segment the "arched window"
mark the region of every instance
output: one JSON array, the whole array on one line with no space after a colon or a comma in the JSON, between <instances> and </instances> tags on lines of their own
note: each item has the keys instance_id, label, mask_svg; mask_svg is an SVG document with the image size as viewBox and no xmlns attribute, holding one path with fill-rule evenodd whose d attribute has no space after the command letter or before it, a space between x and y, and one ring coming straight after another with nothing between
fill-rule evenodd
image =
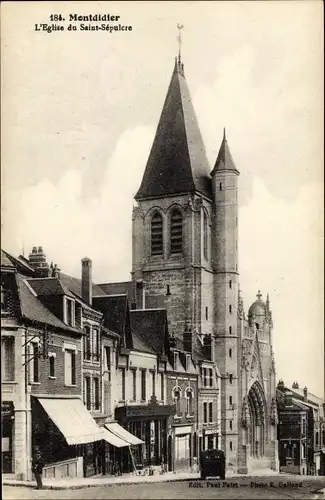
<instances>
[{"instance_id":1,"label":"arched window","mask_svg":"<svg viewBox=\"0 0 325 500\"><path fill-rule=\"evenodd\" d=\"M163 255L163 220L162 216L159 212L155 212L151 220L151 255Z\"/></svg>"},{"instance_id":2,"label":"arched window","mask_svg":"<svg viewBox=\"0 0 325 500\"><path fill-rule=\"evenodd\" d=\"M187 388L186 391L186 415L188 416L193 414L193 406L194 392L192 388Z\"/></svg>"},{"instance_id":3,"label":"arched window","mask_svg":"<svg viewBox=\"0 0 325 500\"><path fill-rule=\"evenodd\" d=\"M203 215L203 251L205 259L208 259L208 218L206 213L204 210Z\"/></svg>"},{"instance_id":4,"label":"arched window","mask_svg":"<svg viewBox=\"0 0 325 500\"><path fill-rule=\"evenodd\" d=\"M182 253L183 249L183 218L181 213L177 208L172 211L171 217L170 240L170 250L171 254L177 254Z\"/></svg>"},{"instance_id":5,"label":"arched window","mask_svg":"<svg viewBox=\"0 0 325 500\"><path fill-rule=\"evenodd\" d=\"M176 416L180 416L181 414L181 407L180 403L181 399L181 390L179 387L175 387L172 392L173 399L176 409Z\"/></svg>"}]
</instances>

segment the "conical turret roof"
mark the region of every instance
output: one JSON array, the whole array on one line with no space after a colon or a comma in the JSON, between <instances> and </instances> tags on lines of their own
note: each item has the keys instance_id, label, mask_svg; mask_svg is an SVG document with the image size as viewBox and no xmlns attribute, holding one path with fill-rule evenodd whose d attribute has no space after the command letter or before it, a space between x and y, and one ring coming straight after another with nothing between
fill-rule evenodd
<instances>
[{"instance_id":1,"label":"conical turret roof","mask_svg":"<svg viewBox=\"0 0 325 500\"><path fill-rule=\"evenodd\" d=\"M209 173L209 166L202 138L184 74L184 68L179 56L175 61L175 66L151 150L149 156L141 185L135 197L135 200L159 197L182 193L200 192L210 198L212 197L211 180Z\"/></svg>"},{"instance_id":2,"label":"conical turret roof","mask_svg":"<svg viewBox=\"0 0 325 500\"><path fill-rule=\"evenodd\" d=\"M230 152L230 151L226 137L226 133L224 128L224 133L223 138L217 158L215 165L211 173L212 176L218 171L232 171L238 174L240 174L236 167L235 163Z\"/></svg>"}]
</instances>

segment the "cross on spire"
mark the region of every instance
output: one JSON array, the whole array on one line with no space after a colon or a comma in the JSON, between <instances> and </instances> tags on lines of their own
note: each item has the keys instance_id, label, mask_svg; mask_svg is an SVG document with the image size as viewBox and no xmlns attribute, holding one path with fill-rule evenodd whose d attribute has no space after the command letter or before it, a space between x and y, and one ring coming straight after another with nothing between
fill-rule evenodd
<instances>
[{"instance_id":1,"label":"cross on spire","mask_svg":"<svg viewBox=\"0 0 325 500\"><path fill-rule=\"evenodd\" d=\"M179 64L181 61L181 45L182 41L181 34L181 29L185 28L183 27L185 26L178 23L177 25L178 33L177 39L178 41L179 47L178 58Z\"/></svg>"},{"instance_id":2,"label":"cross on spire","mask_svg":"<svg viewBox=\"0 0 325 500\"><path fill-rule=\"evenodd\" d=\"M262 296L261 292L260 291L259 289L257 295L258 300L260 300Z\"/></svg>"}]
</instances>

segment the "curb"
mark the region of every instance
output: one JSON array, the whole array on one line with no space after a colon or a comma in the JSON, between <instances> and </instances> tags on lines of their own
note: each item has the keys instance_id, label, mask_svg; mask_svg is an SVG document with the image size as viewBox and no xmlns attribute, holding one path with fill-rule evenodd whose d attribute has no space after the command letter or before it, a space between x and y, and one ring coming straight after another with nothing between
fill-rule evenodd
<instances>
[{"instance_id":1,"label":"curb","mask_svg":"<svg viewBox=\"0 0 325 500\"><path fill-rule=\"evenodd\" d=\"M43 485L43 490L63 490L70 489L68 490L79 489L83 489L97 487L104 487L120 486L150 484L155 484L173 482L182 482L192 480L197 480L200 478L170 478L163 481L133 481L113 483L99 483L71 485ZM2 483L3 486L22 487L31 488L36 489L34 482L19 484L15 482L3 480Z\"/></svg>"}]
</instances>

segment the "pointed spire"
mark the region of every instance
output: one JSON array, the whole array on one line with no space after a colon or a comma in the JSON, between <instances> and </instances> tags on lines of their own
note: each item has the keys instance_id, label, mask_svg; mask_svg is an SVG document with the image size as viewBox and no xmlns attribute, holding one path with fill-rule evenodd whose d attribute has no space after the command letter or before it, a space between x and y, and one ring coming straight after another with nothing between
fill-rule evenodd
<instances>
[{"instance_id":1,"label":"pointed spire","mask_svg":"<svg viewBox=\"0 0 325 500\"><path fill-rule=\"evenodd\" d=\"M212 199L212 189L208 162L203 141L184 74L184 68L179 56L175 60L174 69L152 147L149 156L141 185L135 197L136 200L160 197L177 194L186 194L198 192Z\"/></svg>"},{"instance_id":2,"label":"pointed spire","mask_svg":"<svg viewBox=\"0 0 325 500\"><path fill-rule=\"evenodd\" d=\"M234 161L230 152L226 136L226 129L224 126L223 131L223 138L217 158L215 165L211 173L211 177L218 171L232 171L238 175L239 175L239 171L237 169Z\"/></svg>"}]
</instances>

